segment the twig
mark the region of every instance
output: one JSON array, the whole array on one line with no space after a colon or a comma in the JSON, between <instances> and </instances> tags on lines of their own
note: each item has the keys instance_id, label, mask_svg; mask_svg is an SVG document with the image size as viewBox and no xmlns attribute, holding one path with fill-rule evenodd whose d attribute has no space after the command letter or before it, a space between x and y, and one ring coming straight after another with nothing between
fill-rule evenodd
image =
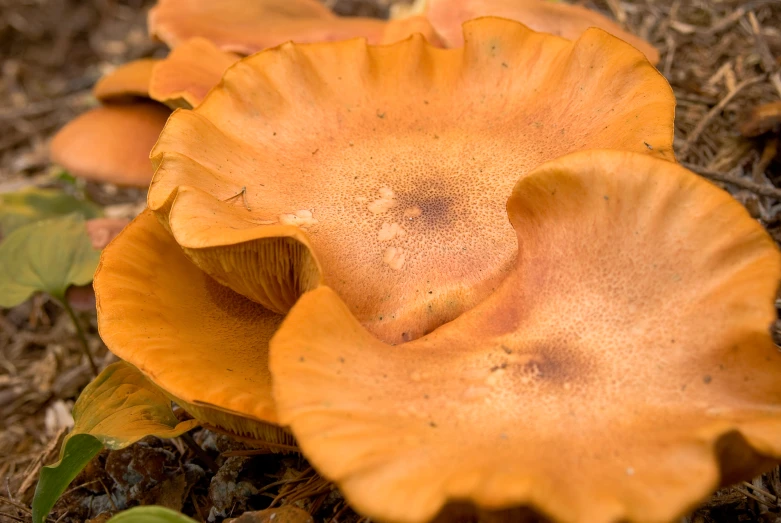
<instances>
[{"instance_id":1,"label":"twig","mask_svg":"<svg viewBox=\"0 0 781 523\"><path fill-rule=\"evenodd\" d=\"M84 332L79 321L70 305L65 297L60 300L60 302L72 321L75 327L84 353L87 358L93 373L93 377L97 377L99 373L98 368L94 361Z\"/></svg>"},{"instance_id":2,"label":"twig","mask_svg":"<svg viewBox=\"0 0 781 523\"><path fill-rule=\"evenodd\" d=\"M777 502L778 498L766 490L760 487L758 487L747 481L742 481L743 485L757 492L762 494L770 499L775 502Z\"/></svg>"},{"instance_id":3,"label":"twig","mask_svg":"<svg viewBox=\"0 0 781 523\"><path fill-rule=\"evenodd\" d=\"M277 486L290 484L297 483L308 480L310 478L297 478L295 479L291 479L279 480L266 485L257 490L257 494L264 492L273 488Z\"/></svg>"},{"instance_id":4,"label":"twig","mask_svg":"<svg viewBox=\"0 0 781 523\"><path fill-rule=\"evenodd\" d=\"M70 493L80 489L94 484L99 482L99 480L92 480L87 482L86 482L71 488L67 490L60 496L61 498Z\"/></svg>"},{"instance_id":5,"label":"twig","mask_svg":"<svg viewBox=\"0 0 781 523\"><path fill-rule=\"evenodd\" d=\"M245 208L249 211L251 211L247 201L247 190L245 185L238 193L222 201L227 202L231 201L239 197L241 197L243 201Z\"/></svg>"},{"instance_id":6,"label":"twig","mask_svg":"<svg viewBox=\"0 0 781 523\"><path fill-rule=\"evenodd\" d=\"M747 190L762 196L772 197L781 201L781 189L760 184L743 178L739 178L730 174L709 169L689 163L681 163L682 166L703 176L716 181L733 185Z\"/></svg>"},{"instance_id":7,"label":"twig","mask_svg":"<svg viewBox=\"0 0 781 523\"><path fill-rule=\"evenodd\" d=\"M726 29L739 20L749 11L767 4L772 4L778 1L776 0L756 0L740 7L729 15L723 18L706 30L702 32L707 35L711 35Z\"/></svg>"},{"instance_id":8,"label":"twig","mask_svg":"<svg viewBox=\"0 0 781 523\"><path fill-rule=\"evenodd\" d=\"M27 522L27 519L22 518L18 516L12 515L13 514L2 513L1 515L0 513L0 517L5 517L12 520L22 522Z\"/></svg>"},{"instance_id":9,"label":"twig","mask_svg":"<svg viewBox=\"0 0 781 523\"><path fill-rule=\"evenodd\" d=\"M101 478L98 479L105 492L108 497L110 503L115 512L118 512L119 510L115 503L113 499L113 495L109 490Z\"/></svg>"},{"instance_id":10,"label":"twig","mask_svg":"<svg viewBox=\"0 0 781 523\"><path fill-rule=\"evenodd\" d=\"M349 509L349 505L345 502L342 507L339 511L335 513L331 520L331 523L339 523L339 519L343 514L345 512Z\"/></svg>"},{"instance_id":11,"label":"twig","mask_svg":"<svg viewBox=\"0 0 781 523\"><path fill-rule=\"evenodd\" d=\"M773 507L767 500L762 499L757 496L738 486L734 485L733 488L742 494L768 507Z\"/></svg>"},{"instance_id":12,"label":"twig","mask_svg":"<svg viewBox=\"0 0 781 523\"><path fill-rule=\"evenodd\" d=\"M608 6L615 17L622 25L625 25L627 18L626 12L623 7L618 0L605 0Z\"/></svg>"},{"instance_id":13,"label":"twig","mask_svg":"<svg viewBox=\"0 0 781 523\"><path fill-rule=\"evenodd\" d=\"M215 461L193 438L189 433L183 433L180 437L195 454L197 457L207 465L211 472L215 473L219 471L219 467Z\"/></svg>"},{"instance_id":14,"label":"twig","mask_svg":"<svg viewBox=\"0 0 781 523\"><path fill-rule=\"evenodd\" d=\"M762 28L754 12L749 10L748 15L748 20L755 38L755 46L759 55L763 70L769 74L770 82L774 87L781 98L781 75L776 71L776 62L763 35Z\"/></svg>"},{"instance_id":15,"label":"twig","mask_svg":"<svg viewBox=\"0 0 781 523\"><path fill-rule=\"evenodd\" d=\"M67 94L60 97L43 100L39 102L31 103L23 107L6 107L0 108L0 120L7 120L21 117L25 117L41 115L52 111L64 105L80 99L84 99L81 105L86 105L88 102L89 91L78 91L78 92Z\"/></svg>"},{"instance_id":16,"label":"twig","mask_svg":"<svg viewBox=\"0 0 781 523\"><path fill-rule=\"evenodd\" d=\"M696 141L713 118L717 115L743 90L748 87L766 79L766 75L763 74L746 80L740 83L732 90L715 106L704 116L693 130L689 134L684 144L678 152L678 155L683 159L691 147Z\"/></svg>"},{"instance_id":17,"label":"twig","mask_svg":"<svg viewBox=\"0 0 781 523\"><path fill-rule=\"evenodd\" d=\"M0 496L0 503L2 503L10 505L29 514L32 514L32 511L26 506L16 501L9 498L3 497L5 496Z\"/></svg>"},{"instance_id":18,"label":"twig","mask_svg":"<svg viewBox=\"0 0 781 523\"><path fill-rule=\"evenodd\" d=\"M228 451L222 453L222 457L243 456L251 456L268 454L270 449L276 449L294 452L300 452L299 447L290 445L268 442L261 443L267 448L252 449Z\"/></svg>"},{"instance_id":19,"label":"twig","mask_svg":"<svg viewBox=\"0 0 781 523\"><path fill-rule=\"evenodd\" d=\"M191 490L190 494L190 498L192 503L199 518L200 522L205 522L206 520L204 517L199 505L198 504L194 493Z\"/></svg>"}]
</instances>

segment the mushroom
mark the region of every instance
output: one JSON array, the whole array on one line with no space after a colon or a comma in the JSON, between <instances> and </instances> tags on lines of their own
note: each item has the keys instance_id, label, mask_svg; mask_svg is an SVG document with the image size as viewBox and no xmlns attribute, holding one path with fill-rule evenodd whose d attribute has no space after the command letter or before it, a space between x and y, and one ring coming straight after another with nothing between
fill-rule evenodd
<instances>
[{"instance_id":1,"label":"mushroom","mask_svg":"<svg viewBox=\"0 0 781 523\"><path fill-rule=\"evenodd\" d=\"M507 222L503 204L517 178L543 162L576 150L603 148L628 150L672 160L674 98L666 81L634 48L599 29L588 30L575 42L532 31L516 21L485 17L465 24L465 48L443 50L432 47L419 36L388 46L368 46L360 40L308 45L285 44L241 60L227 71L222 81L194 111L175 111L151 154L157 170L148 195L148 204L195 264L223 284L282 315L314 281L311 277L281 271L257 249L258 241L276 238L290 226L306 233L321 265L323 277L344 299L363 324L383 340L396 343L412 340L459 316L484 299L504 279L515 261L514 232ZM184 186L200 190L177 195Z\"/></svg>"},{"instance_id":2,"label":"mushroom","mask_svg":"<svg viewBox=\"0 0 781 523\"><path fill-rule=\"evenodd\" d=\"M144 211L103 251L94 282L101 337L116 355L135 366L191 414L201 421L234 434L280 444L292 444L288 431L275 425L277 419L271 393L271 380L267 363L268 341L280 322L282 317L220 285L194 265L150 211Z\"/></svg>"},{"instance_id":3,"label":"mushroom","mask_svg":"<svg viewBox=\"0 0 781 523\"><path fill-rule=\"evenodd\" d=\"M262 0L250 2L243 0L223 0L219 2L208 0L159 0L149 13L148 22L150 35L164 42L173 49L192 37L202 37L210 40L224 51L248 54L291 40L301 43L332 41L363 36L373 43L379 43L383 35L385 22L377 19L358 17L339 17L317 0Z\"/></svg>"},{"instance_id":4,"label":"mushroom","mask_svg":"<svg viewBox=\"0 0 781 523\"><path fill-rule=\"evenodd\" d=\"M462 501L492 512L526 506L556 521L673 521L718 487L769 469L781 456L781 357L768 332L776 316L774 301L781 271L781 257L772 239L738 202L721 190L674 163L635 153L608 150L579 152L542 165L518 180L506 207L517 237L517 256L506 278L483 303L423 338L392 348L369 332L335 291L325 286L302 295L271 341L270 358L274 396L280 423L290 426L304 454L321 474L337 483L355 510L373 520L412 523L428 522L449 503Z\"/></svg>"},{"instance_id":5,"label":"mushroom","mask_svg":"<svg viewBox=\"0 0 781 523\"><path fill-rule=\"evenodd\" d=\"M147 186L153 174L148 155L171 112L165 106L146 101L127 105L114 104L101 106L84 113L70 122L57 133L50 144L50 155L53 162L59 164L74 175L90 180L129 186Z\"/></svg>"},{"instance_id":6,"label":"mushroom","mask_svg":"<svg viewBox=\"0 0 781 523\"><path fill-rule=\"evenodd\" d=\"M80 115L60 129L52 140L49 149L52 162L59 164L74 175L88 180L113 183L118 185L144 187L149 185L153 171L147 156L171 112L167 108L149 99L149 83L156 60L152 59L140 59L120 66L100 79L93 88L93 95L104 104Z\"/></svg>"},{"instance_id":7,"label":"mushroom","mask_svg":"<svg viewBox=\"0 0 781 523\"><path fill-rule=\"evenodd\" d=\"M225 70L240 58L237 54L220 51L211 41L201 38L194 38L185 42L171 51L167 58L156 64L152 71L149 86L150 97L174 108L180 107L189 108L196 106L201 102L211 88L219 82Z\"/></svg>"},{"instance_id":8,"label":"mushroom","mask_svg":"<svg viewBox=\"0 0 781 523\"><path fill-rule=\"evenodd\" d=\"M205 95L220 79L223 71L238 59L237 55L220 51L203 39L187 42L175 50L165 59L140 59L119 67L99 80L92 92L104 105L86 112L70 122L56 134L50 146L51 159L75 175L90 180L113 183L118 185L148 187L154 171L148 156L171 112L164 104L173 107L190 107L199 103Z\"/></svg>"},{"instance_id":9,"label":"mushroom","mask_svg":"<svg viewBox=\"0 0 781 523\"><path fill-rule=\"evenodd\" d=\"M159 31L165 41L175 47L166 59L141 59L122 65L98 81L92 93L106 106L93 109L71 121L54 137L50 150L51 159L79 177L122 185L147 187L153 173L148 156L170 112L152 101L174 108L190 108L199 104L211 88L218 83L224 71L238 59L239 55L221 50L213 42L197 36L202 34L214 39L221 47L247 53L254 51L257 45L275 45L290 37L303 41L330 40L360 35L369 36L372 41L388 43L405 38L413 32L421 32L435 44L442 45L431 26L422 16L388 22L378 20L337 17L315 0L279 3L220 3L218 9L212 2L180 2L176 0L164 0L150 12L150 26L154 32ZM282 30L262 31L274 18L288 21ZM239 43L226 46L220 35ZM225 19L227 25L214 24L219 19ZM245 28L242 33L235 24Z\"/></svg>"},{"instance_id":10,"label":"mushroom","mask_svg":"<svg viewBox=\"0 0 781 523\"><path fill-rule=\"evenodd\" d=\"M102 102L110 102L135 101L135 98L149 98L149 85L153 68L159 60L155 59L140 59L129 62L118 67L110 73L103 76L95 85L93 89L93 95Z\"/></svg>"},{"instance_id":11,"label":"mushroom","mask_svg":"<svg viewBox=\"0 0 781 523\"><path fill-rule=\"evenodd\" d=\"M407 9L399 12L401 16L411 13L425 14L448 47L456 47L462 45L463 39L460 26L466 21L480 16L497 16L519 21L534 30L553 34L574 40L590 27L598 27L623 40L643 52L652 64L657 64L660 58L658 50L643 39L626 31L607 17L581 6L560 2L543 0L419 0L413 4L412 10Z\"/></svg>"},{"instance_id":12,"label":"mushroom","mask_svg":"<svg viewBox=\"0 0 781 523\"><path fill-rule=\"evenodd\" d=\"M427 18L423 16L412 16L404 18L389 20L385 25L380 44L391 44L407 38L414 34L419 33L432 45L444 48L445 44L435 30Z\"/></svg>"}]
</instances>

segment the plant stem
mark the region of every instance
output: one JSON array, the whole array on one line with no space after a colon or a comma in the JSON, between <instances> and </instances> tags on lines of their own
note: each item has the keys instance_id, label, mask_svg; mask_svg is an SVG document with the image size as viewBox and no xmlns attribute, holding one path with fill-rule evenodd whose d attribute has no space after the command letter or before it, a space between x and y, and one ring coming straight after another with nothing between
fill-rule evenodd
<instances>
[{"instance_id":1,"label":"plant stem","mask_svg":"<svg viewBox=\"0 0 781 523\"><path fill-rule=\"evenodd\" d=\"M94 361L88 345L86 337L81 325L67 299L63 299L59 301L71 319L76 329L83 351L87 358L93 373L94 378L99 374L98 369Z\"/></svg>"}]
</instances>

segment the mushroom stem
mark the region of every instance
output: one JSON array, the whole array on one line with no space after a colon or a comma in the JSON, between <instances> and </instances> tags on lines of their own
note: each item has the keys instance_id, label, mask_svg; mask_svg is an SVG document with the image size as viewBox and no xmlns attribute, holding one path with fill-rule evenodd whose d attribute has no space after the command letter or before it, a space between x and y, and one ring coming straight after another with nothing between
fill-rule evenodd
<instances>
[{"instance_id":1,"label":"mushroom stem","mask_svg":"<svg viewBox=\"0 0 781 523\"><path fill-rule=\"evenodd\" d=\"M96 377L99 373L89 348L84 331L75 313L67 300L64 297L58 300L69 316L74 325L84 353L90 365L94 377Z\"/></svg>"}]
</instances>

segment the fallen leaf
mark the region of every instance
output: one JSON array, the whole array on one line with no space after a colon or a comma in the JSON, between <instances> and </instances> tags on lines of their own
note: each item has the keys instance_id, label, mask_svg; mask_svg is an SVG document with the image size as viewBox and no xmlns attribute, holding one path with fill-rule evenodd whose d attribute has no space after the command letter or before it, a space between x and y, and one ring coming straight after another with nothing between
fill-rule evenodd
<instances>
[{"instance_id":1,"label":"fallen leaf","mask_svg":"<svg viewBox=\"0 0 781 523\"><path fill-rule=\"evenodd\" d=\"M86 221L87 232L90 237L93 248L98 249L103 249L114 239L129 222L131 220L124 218L99 218ZM70 286L66 292L66 299L73 309L79 311L91 311L95 310L96 302L94 291L91 283L81 286Z\"/></svg>"},{"instance_id":2,"label":"fallen leaf","mask_svg":"<svg viewBox=\"0 0 781 523\"><path fill-rule=\"evenodd\" d=\"M189 420L180 423L172 411L170 400L136 368L127 363L120 361L109 366L84 389L73 408L74 428L64 441L60 459L57 463L42 468L32 505L34 523L42 523L60 496L75 477L103 447L115 450L122 449L149 435L164 438L172 438L190 430L199 424L197 420Z\"/></svg>"},{"instance_id":3,"label":"fallen leaf","mask_svg":"<svg viewBox=\"0 0 781 523\"><path fill-rule=\"evenodd\" d=\"M194 520L182 514L166 508L157 506L146 506L142 507L137 507L121 512L110 519L107 523L196 523Z\"/></svg>"},{"instance_id":4,"label":"fallen leaf","mask_svg":"<svg viewBox=\"0 0 781 523\"><path fill-rule=\"evenodd\" d=\"M309 513L299 508L290 505L253 512L246 512L239 517L229 521L226 523L313 523L313 518Z\"/></svg>"},{"instance_id":5,"label":"fallen leaf","mask_svg":"<svg viewBox=\"0 0 781 523\"><path fill-rule=\"evenodd\" d=\"M91 281L99 260L100 252L94 249L86 228L84 219L80 214L74 213L67 216L38 221L18 228L0 243L0 307L13 307L25 301L37 291L43 291L62 302L65 298L66 289L71 285L85 285Z\"/></svg>"},{"instance_id":6,"label":"fallen leaf","mask_svg":"<svg viewBox=\"0 0 781 523\"><path fill-rule=\"evenodd\" d=\"M28 188L18 192L0 194L0 235L7 235L16 229L27 224L44 219L51 218L76 212L82 215L85 219L96 218L102 215L100 207L93 203L54 189Z\"/></svg>"}]
</instances>

